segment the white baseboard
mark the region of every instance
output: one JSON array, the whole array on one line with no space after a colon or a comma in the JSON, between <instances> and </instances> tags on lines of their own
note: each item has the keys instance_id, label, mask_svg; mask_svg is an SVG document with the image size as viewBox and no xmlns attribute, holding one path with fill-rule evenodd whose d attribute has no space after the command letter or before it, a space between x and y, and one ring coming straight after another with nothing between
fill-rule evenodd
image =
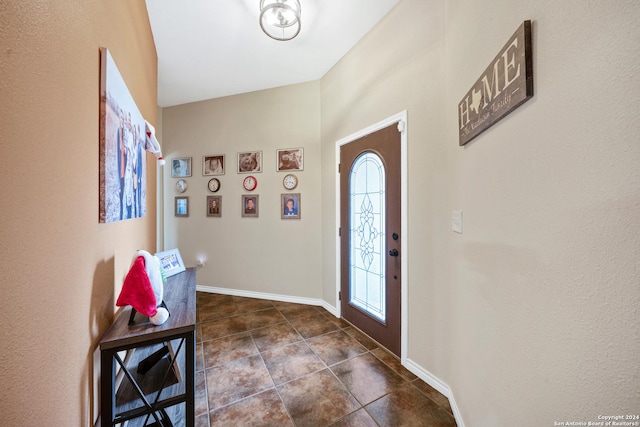
<instances>
[{"instance_id":1,"label":"white baseboard","mask_svg":"<svg viewBox=\"0 0 640 427\"><path fill-rule=\"evenodd\" d=\"M325 301L321 299L310 298L276 294L240 290L197 285L196 289L197 291L253 298L265 299L275 301L287 302L318 306L320 306L324 308L336 317L338 312L336 307L332 306ZM465 427L461 415L454 398L451 390L447 384L408 358L403 358L402 363L407 369L448 398L458 427Z\"/></svg>"},{"instance_id":2,"label":"white baseboard","mask_svg":"<svg viewBox=\"0 0 640 427\"><path fill-rule=\"evenodd\" d=\"M441 380L408 358L402 359L402 365L432 387L448 398L456 423L458 427L464 427L464 423L460 412L455 401L453 394L449 386Z\"/></svg>"},{"instance_id":3,"label":"white baseboard","mask_svg":"<svg viewBox=\"0 0 640 427\"><path fill-rule=\"evenodd\" d=\"M196 288L197 291L245 297L252 298L264 299L276 301L296 303L323 307L333 315L337 317L337 309L321 299L310 298L268 293L256 292L224 288L197 285Z\"/></svg>"}]
</instances>

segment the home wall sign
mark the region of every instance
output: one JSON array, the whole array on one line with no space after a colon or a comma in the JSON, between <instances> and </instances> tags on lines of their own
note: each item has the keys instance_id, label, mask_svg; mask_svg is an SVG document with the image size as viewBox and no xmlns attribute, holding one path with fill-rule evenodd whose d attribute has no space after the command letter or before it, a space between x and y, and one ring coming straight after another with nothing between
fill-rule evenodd
<instances>
[{"instance_id":1,"label":"home wall sign","mask_svg":"<svg viewBox=\"0 0 640 427\"><path fill-rule=\"evenodd\" d=\"M464 145L497 122L533 96L533 75L531 29L531 20L526 20L517 30L480 77L474 84L458 105L459 131L459 146Z\"/></svg>"}]
</instances>

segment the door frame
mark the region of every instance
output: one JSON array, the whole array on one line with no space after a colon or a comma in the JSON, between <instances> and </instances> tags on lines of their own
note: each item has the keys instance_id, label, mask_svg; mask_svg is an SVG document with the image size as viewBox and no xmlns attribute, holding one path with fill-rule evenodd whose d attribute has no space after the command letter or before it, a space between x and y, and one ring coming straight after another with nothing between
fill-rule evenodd
<instances>
[{"instance_id":1,"label":"door frame","mask_svg":"<svg viewBox=\"0 0 640 427\"><path fill-rule=\"evenodd\" d=\"M340 147L396 123L400 132L401 180L401 257L401 358L402 365L406 361L407 353L408 309L408 268L408 242L409 238L408 227L407 172L407 131L408 125L406 109L381 121L341 139L336 142L335 151L335 184L336 206L336 257L335 261L336 269L336 284L335 305L338 317L341 317L341 305L338 298L341 284L341 254L339 230L340 224L340 177L339 169Z\"/></svg>"}]
</instances>

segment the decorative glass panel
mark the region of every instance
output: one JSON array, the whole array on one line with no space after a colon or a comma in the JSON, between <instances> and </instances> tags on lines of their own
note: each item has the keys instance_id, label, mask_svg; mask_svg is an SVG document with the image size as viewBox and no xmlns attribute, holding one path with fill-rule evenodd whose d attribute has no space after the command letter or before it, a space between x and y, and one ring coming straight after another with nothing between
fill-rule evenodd
<instances>
[{"instance_id":1,"label":"decorative glass panel","mask_svg":"<svg viewBox=\"0 0 640 427\"><path fill-rule=\"evenodd\" d=\"M350 303L383 322L385 321L386 307L385 292L386 288L385 253L385 226L386 222L385 213L385 191L386 187L384 166L381 159L376 153L366 152L355 158L350 174L350 267Z\"/></svg>"}]
</instances>

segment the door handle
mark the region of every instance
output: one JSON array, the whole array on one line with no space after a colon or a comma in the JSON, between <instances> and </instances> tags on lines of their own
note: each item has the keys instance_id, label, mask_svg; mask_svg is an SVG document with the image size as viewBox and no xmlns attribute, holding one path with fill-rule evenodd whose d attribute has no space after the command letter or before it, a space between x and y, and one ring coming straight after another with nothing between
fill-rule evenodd
<instances>
[{"instance_id":1,"label":"door handle","mask_svg":"<svg viewBox=\"0 0 640 427\"><path fill-rule=\"evenodd\" d=\"M393 249L389 251L389 255L395 257L396 257L400 254L399 253L397 249Z\"/></svg>"}]
</instances>

